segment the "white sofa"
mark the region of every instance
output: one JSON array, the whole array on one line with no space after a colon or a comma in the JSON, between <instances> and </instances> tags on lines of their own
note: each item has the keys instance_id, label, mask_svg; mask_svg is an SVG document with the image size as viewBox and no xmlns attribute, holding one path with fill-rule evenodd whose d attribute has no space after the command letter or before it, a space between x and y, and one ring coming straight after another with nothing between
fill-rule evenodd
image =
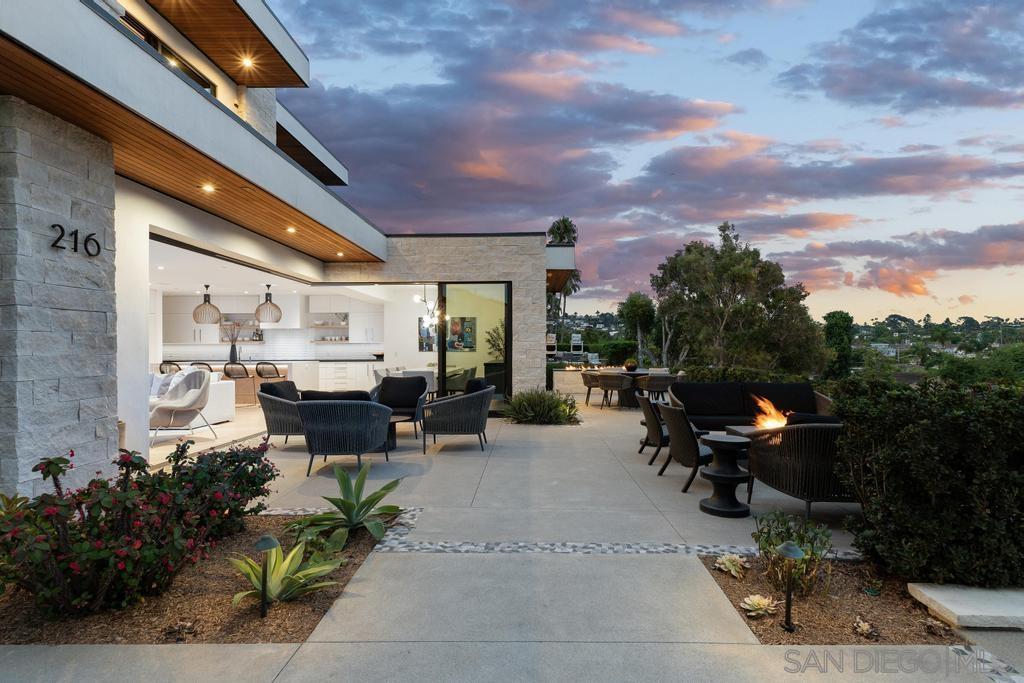
<instances>
[{"instance_id":1,"label":"white sofa","mask_svg":"<svg viewBox=\"0 0 1024 683\"><path fill-rule=\"evenodd\" d=\"M231 380L224 380L219 372L214 372L212 378L207 406L202 412L211 425L230 421L235 418L235 382ZM190 426L194 428L204 426L201 418L197 418Z\"/></svg>"}]
</instances>

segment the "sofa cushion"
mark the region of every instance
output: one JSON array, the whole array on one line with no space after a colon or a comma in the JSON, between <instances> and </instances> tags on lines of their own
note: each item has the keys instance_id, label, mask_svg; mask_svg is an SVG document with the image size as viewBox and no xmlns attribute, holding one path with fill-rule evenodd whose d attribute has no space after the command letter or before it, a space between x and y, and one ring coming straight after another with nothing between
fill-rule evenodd
<instances>
[{"instance_id":1,"label":"sofa cushion","mask_svg":"<svg viewBox=\"0 0 1024 683\"><path fill-rule=\"evenodd\" d=\"M419 399L427 389L427 383L425 378L421 376L406 377L388 376L381 379L380 387L379 402L384 405L394 408L415 408Z\"/></svg>"},{"instance_id":2,"label":"sofa cushion","mask_svg":"<svg viewBox=\"0 0 1024 683\"><path fill-rule=\"evenodd\" d=\"M842 424L842 420L835 416L812 413L794 412L787 415L787 425L810 424Z\"/></svg>"},{"instance_id":3,"label":"sofa cushion","mask_svg":"<svg viewBox=\"0 0 1024 683\"><path fill-rule=\"evenodd\" d=\"M371 399L369 392L361 390L332 391L306 390L301 392L301 400L305 401L326 400L370 401Z\"/></svg>"},{"instance_id":4,"label":"sofa cushion","mask_svg":"<svg viewBox=\"0 0 1024 683\"><path fill-rule=\"evenodd\" d=\"M300 393L297 389L295 383L291 381L282 381L280 382L265 382L260 384L260 392L273 397L294 402L300 401Z\"/></svg>"},{"instance_id":5,"label":"sofa cushion","mask_svg":"<svg viewBox=\"0 0 1024 683\"><path fill-rule=\"evenodd\" d=\"M715 431L722 431L728 426L733 426L752 425L754 417L750 415L740 415L706 415L702 416L688 415L693 426L700 430Z\"/></svg>"},{"instance_id":6,"label":"sofa cushion","mask_svg":"<svg viewBox=\"0 0 1024 683\"><path fill-rule=\"evenodd\" d=\"M695 382L674 382L670 389L674 396L682 402L688 415L692 417L696 415L741 415L745 413L752 415L752 411L744 411L745 406L739 383L729 382L700 383Z\"/></svg>"},{"instance_id":7,"label":"sofa cushion","mask_svg":"<svg viewBox=\"0 0 1024 683\"><path fill-rule=\"evenodd\" d=\"M817 412L813 387L808 383L781 383L747 382L742 384L742 391L744 403L744 412L753 415L758 412L753 397L755 395L768 399L781 411L813 414Z\"/></svg>"}]
</instances>

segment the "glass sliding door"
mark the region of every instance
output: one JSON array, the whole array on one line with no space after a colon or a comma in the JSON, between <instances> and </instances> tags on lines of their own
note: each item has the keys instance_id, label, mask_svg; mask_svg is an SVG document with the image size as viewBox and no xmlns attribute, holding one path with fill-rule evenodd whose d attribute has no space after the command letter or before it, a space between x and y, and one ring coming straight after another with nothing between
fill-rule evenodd
<instances>
[{"instance_id":1,"label":"glass sliding door","mask_svg":"<svg viewBox=\"0 0 1024 683\"><path fill-rule=\"evenodd\" d=\"M495 399L504 399L511 392L511 282L487 282L483 283L440 283L442 319L439 325L439 345L441 368L442 390L450 394L464 390L466 383L473 378L486 378L495 388Z\"/></svg>"}]
</instances>

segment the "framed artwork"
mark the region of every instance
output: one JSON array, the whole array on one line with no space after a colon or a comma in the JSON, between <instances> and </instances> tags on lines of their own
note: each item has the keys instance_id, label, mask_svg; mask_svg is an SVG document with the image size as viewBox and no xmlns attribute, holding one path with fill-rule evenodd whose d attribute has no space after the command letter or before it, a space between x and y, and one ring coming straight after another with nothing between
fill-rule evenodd
<instances>
[{"instance_id":1,"label":"framed artwork","mask_svg":"<svg viewBox=\"0 0 1024 683\"><path fill-rule=\"evenodd\" d=\"M471 351L476 351L476 317L448 317L448 330L446 344L447 350L456 352Z\"/></svg>"},{"instance_id":2,"label":"framed artwork","mask_svg":"<svg viewBox=\"0 0 1024 683\"><path fill-rule=\"evenodd\" d=\"M418 351L423 352L435 352L437 349L437 338L436 325L431 325L426 317L418 317Z\"/></svg>"}]
</instances>

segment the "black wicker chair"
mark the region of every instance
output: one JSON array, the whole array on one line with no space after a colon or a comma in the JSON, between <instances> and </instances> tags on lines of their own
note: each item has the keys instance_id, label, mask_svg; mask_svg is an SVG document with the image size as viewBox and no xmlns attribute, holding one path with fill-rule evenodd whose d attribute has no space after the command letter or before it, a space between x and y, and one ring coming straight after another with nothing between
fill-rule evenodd
<instances>
[{"instance_id":1,"label":"black wicker chair","mask_svg":"<svg viewBox=\"0 0 1024 683\"><path fill-rule=\"evenodd\" d=\"M490 386L481 391L443 398L426 404L423 408L423 417L421 428L423 439L423 452L426 453L426 438L428 433L432 435L435 444L437 435L477 434L480 443L481 451L485 450L487 420L492 400L496 387Z\"/></svg>"},{"instance_id":2,"label":"black wicker chair","mask_svg":"<svg viewBox=\"0 0 1024 683\"><path fill-rule=\"evenodd\" d=\"M179 364L174 362L164 361L159 366L159 374L171 374L175 373L180 372L181 368Z\"/></svg>"},{"instance_id":3,"label":"black wicker chair","mask_svg":"<svg viewBox=\"0 0 1024 683\"><path fill-rule=\"evenodd\" d=\"M409 417L414 427L414 438L418 438L417 426L423 420L423 408L426 402L427 390L427 380L421 376L404 377L400 376L386 376L381 379L376 400L392 409L394 415L405 416Z\"/></svg>"},{"instance_id":4,"label":"black wicker chair","mask_svg":"<svg viewBox=\"0 0 1024 683\"><path fill-rule=\"evenodd\" d=\"M356 455L357 467L361 469L361 455L383 446L386 461L388 458L387 440L389 421L392 411L386 406L367 401L301 401L296 404L301 419L310 458L306 477L310 475L314 456L323 455L325 463L328 455Z\"/></svg>"},{"instance_id":5,"label":"black wicker chair","mask_svg":"<svg viewBox=\"0 0 1024 683\"><path fill-rule=\"evenodd\" d=\"M302 423L297 406L301 395L293 381L282 381L278 382L264 382L260 386L257 396L264 414L268 436L284 436L286 444L289 436L304 434Z\"/></svg>"},{"instance_id":6,"label":"black wicker chair","mask_svg":"<svg viewBox=\"0 0 1024 683\"><path fill-rule=\"evenodd\" d=\"M599 388L599 375L595 372L591 372L583 371L581 374L584 387L586 387L587 391L585 400L585 404L589 405L592 389Z\"/></svg>"},{"instance_id":7,"label":"black wicker chair","mask_svg":"<svg viewBox=\"0 0 1024 683\"><path fill-rule=\"evenodd\" d=\"M658 474L662 475L670 460L674 460L683 466L692 468L689 477L681 492L686 493L694 480L700 467L712 462L713 454L710 448L699 443L698 437L707 433L701 430L695 430L689 420L683 408L661 405L660 411L669 435L669 446L670 454Z\"/></svg>"},{"instance_id":8,"label":"black wicker chair","mask_svg":"<svg viewBox=\"0 0 1024 683\"><path fill-rule=\"evenodd\" d=\"M842 431L842 424L797 424L750 433L749 466L752 477L748 484L748 504L752 497L754 478L779 491L805 502L805 516L809 518L812 502L851 502L856 500L851 491L842 484L835 472L837 441Z\"/></svg>"},{"instance_id":9,"label":"black wicker chair","mask_svg":"<svg viewBox=\"0 0 1024 683\"><path fill-rule=\"evenodd\" d=\"M642 439L638 455L648 446L654 446L656 449L647 464L652 465L663 447L669 445L669 436L656 407L652 403L649 397L638 395L637 400L644 416L642 423L646 428L646 434Z\"/></svg>"},{"instance_id":10,"label":"black wicker chair","mask_svg":"<svg viewBox=\"0 0 1024 683\"><path fill-rule=\"evenodd\" d=\"M214 372L212 366L207 363L203 362L192 362L190 365L197 368L203 369L210 373Z\"/></svg>"}]
</instances>

